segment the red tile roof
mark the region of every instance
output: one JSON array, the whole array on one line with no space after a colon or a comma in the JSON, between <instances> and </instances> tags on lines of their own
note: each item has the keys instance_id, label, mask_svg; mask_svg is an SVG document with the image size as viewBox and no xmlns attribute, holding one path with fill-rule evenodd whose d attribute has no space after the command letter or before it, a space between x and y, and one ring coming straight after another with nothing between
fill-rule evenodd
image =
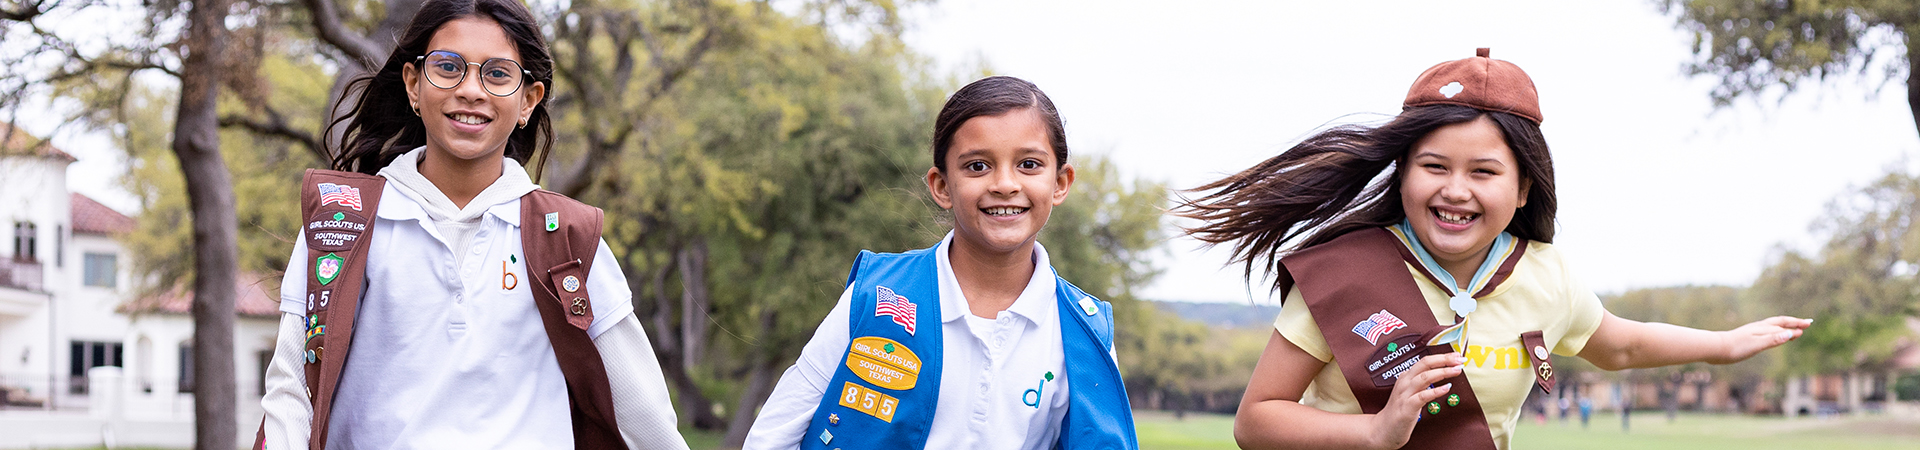
<instances>
[{"instance_id":1,"label":"red tile roof","mask_svg":"<svg viewBox=\"0 0 1920 450\"><path fill-rule=\"evenodd\" d=\"M50 142L33 136L24 130L18 128L9 123L0 123L0 156L37 156L60 159L70 163L76 161L74 157L52 146Z\"/></svg>"},{"instance_id":2,"label":"red tile roof","mask_svg":"<svg viewBox=\"0 0 1920 450\"><path fill-rule=\"evenodd\" d=\"M279 277L250 273L241 273L235 285L237 296L235 304L235 311L238 316L273 318L280 314L277 295L269 295L269 288L278 287ZM189 314L194 296L185 283L161 294L144 296L124 304L117 308L118 312L130 314L149 313L172 314Z\"/></svg>"},{"instance_id":3,"label":"red tile roof","mask_svg":"<svg viewBox=\"0 0 1920 450\"><path fill-rule=\"evenodd\" d=\"M71 193L71 205L72 227L74 232L109 235L129 232L135 229L136 224L135 220L84 195L77 193Z\"/></svg>"}]
</instances>

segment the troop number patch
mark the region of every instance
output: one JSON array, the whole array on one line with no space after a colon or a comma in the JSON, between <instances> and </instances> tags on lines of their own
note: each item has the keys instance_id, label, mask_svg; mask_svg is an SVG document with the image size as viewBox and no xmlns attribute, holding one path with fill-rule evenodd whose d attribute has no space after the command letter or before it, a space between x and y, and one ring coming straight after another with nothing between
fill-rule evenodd
<instances>
[{"instance_id":1,"label":"troop number patch","mask_svg":"<svg viewBox=\"0 0 1920 450\"><path fill-rule=\"evenodd\" d=\"M864 387L852 382L846 382L838 404L872 416L889 423L894 416L898 406L898 400L894 397Z\"/></svg>"}]
</instances>

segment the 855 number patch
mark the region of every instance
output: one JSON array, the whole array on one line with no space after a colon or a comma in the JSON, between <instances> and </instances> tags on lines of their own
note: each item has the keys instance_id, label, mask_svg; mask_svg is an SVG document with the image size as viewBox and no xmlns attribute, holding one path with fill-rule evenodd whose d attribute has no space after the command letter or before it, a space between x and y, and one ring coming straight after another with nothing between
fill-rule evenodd
<instances>
[{"instance_id":1,"label":"855 number patch","mask_svg":"<svg viewBox=\"0 0 1920 450\"><path fill-rule=\"evenodd\" d=\"M839 404L883 420L890 424L898 405L898 400L892 396L872 390L851 382L847 382L840 397Z\"/></svg>"}]
</instances>

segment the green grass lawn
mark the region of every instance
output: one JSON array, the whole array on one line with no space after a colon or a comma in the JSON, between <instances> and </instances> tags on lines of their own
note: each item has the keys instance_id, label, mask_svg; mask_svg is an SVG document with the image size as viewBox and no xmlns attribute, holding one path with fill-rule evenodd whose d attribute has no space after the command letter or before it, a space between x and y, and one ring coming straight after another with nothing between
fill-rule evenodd
<instances>
[{"instance_id":1,"label":"green grass lawn","mask_svg":"<svg viewBox=\"0 0 1920 450\"><path fill-rule=\"evenodd\" d=\"M1516 432L1511 448L1528 450L1643 449L1651 450L1672 449L1704 450L1723 449L1755 450L1776 449L1789 450L1920 449L1920 417L1902 420L1884 417L1817 419L1683 414L1670 424L1661 413L1641 413L1633 415L1630 432L1622 433L1618 415L1595 415L1589 429L1582 429L1577 421L1537 423L1525 418ZM1142 450L1233 449L1232 416L1211 414L1187 414L1183 420L1162 412L1138 411L1135 417Z\"/></svg>"}]
</instances>

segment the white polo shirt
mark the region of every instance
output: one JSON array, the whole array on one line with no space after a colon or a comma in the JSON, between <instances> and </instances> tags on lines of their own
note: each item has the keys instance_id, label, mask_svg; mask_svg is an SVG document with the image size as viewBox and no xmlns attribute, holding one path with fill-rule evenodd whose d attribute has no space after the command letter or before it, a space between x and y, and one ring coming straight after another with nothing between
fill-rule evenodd
<instances>
[{"instance_id":1,"label":"white polo shirt","mask_svg":"<svg viewBox=\"0 0 1920 450\"><path fill-rule=\"evenodd\" d=\"M950 232L936 250L943 343L940 391L925 449L1047 449L1053 446L1068 405L1068 390L1058 308L1054 295L1057 281L1046 252L1037 242L1034 249L1035 272L1012 306L992 319L973 316L949 263ZM850 343L848 310L852 292L845 291L804 349L798 361L784 373L750 431L743 449L752 450L797 448L823 398L824 388L847 353Z\"/></svg>"},{"instance_id":2,"label":"white polo shirt","mask_svg":"<svg viewBox=\"0 0 1920 450\"><path fill-rule=\"evenodd\" d=\"M359 303L350 353L337 390L329 430L328 448L431 448L572 449L572 426L565 381L533 300L520 237L520 202L518 198L492 206L483 217L461 267L456 267L451 245L416 201L388 183L382 192L366 266L366 293ZM601 241L586 281L595 317L588 333L597 337L633 312L630 292L611 250ZM288 314L305 315L307 254L304 236L298 239L281 288L281 309Z\"/></svg>"}]
</instances>

